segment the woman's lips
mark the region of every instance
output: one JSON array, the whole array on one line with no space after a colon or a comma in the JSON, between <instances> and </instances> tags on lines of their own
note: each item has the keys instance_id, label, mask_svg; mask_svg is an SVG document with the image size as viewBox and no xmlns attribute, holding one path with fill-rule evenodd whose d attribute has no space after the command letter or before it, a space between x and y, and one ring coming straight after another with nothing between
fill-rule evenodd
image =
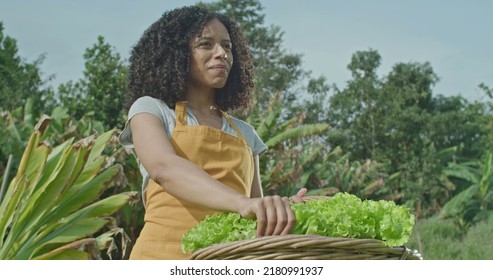
<instances>
[{"instance_id":1,"label":"woman's lips","mask_svg":"<svg viewBox=\"0 0 493 280\"><path fill-rule=\"evenodd\" d=\"M220 72L226 72L228 71L228 67L225 65L219 64L217 65L212 66L209 68Z\"/></svg>"}]
</instances>

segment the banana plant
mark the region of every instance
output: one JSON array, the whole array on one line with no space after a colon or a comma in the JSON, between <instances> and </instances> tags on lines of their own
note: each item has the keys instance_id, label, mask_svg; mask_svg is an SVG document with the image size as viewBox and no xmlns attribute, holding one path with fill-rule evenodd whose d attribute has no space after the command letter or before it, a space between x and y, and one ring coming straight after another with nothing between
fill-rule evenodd
<instances>
[{"instance_id":1,"label":"banana plant","mask_svg":"<svg viewBox=\"0 0 493 280\"><path fill-rule=\"evenodd\" d=\"M449 174L449 176L462 179L469 182L470 186L458 193L444 205L438 216L440 218L453 218L459 223L467 227L484 218L493 217L493 153L488 151L485 155L483 160L470 163L463 164L459 166L455 166L455 172Z\"/></svg>"},{"instance_id":2,"label":"banana plant","mask_svg":"<svg viewBox=\"0 0 493 280\"><path fill-rule=\"evenodd\" d=\"M290 196L306 182L303 177L304 171L308 170L313 161L322 150L322 145L313 140L330 127L327 123L311 124L304 124L305 115L301 113L290 119L285 119L282 115L282 107L280 93L272 96L268 108L260 115L259 111L254 112L247 118L247 122L254 126L260 138L264 140L269 149L266 154L260 158L261 176L262 184L267 193Z\"/></svg>"},{"instance_id":3,"label":"banana plant","mask_svg":"<svg viewBox=\"0 0 493 280\"><path fill-rule=\"evenodd\" d=\"M16 175L12 180L0 205L0 259L101 259L101 251L106 250L109 255L119 242L124 251L128 238L123 230L116 225L116 220L111 216L127 203L138 200L137 192L126 192L99 199L103 191L116 185L125 183L125 177L120 164L113 164L110 158L102 153L110 139L114 137L115 129L102 134L98 137L92 136L76 141L72 138L53 148L41 140L46 129L52 119L44 115L36 125L27 144L19 164ZM119 235L122 240L121 242L115 240Z\"/></svg>"},{"instance_id":4,"label":"banana plant","mask_svg":"<svg viewBox=\"0 0 493 280\"><path fill-rule=\"evenodd\" d=\"M334 148L329 152L323 154L323 156L318 158L310 171L318 183L319 188L309 190L308 195L319 195L330 196L340 192L346 192L351 193L363 199L383 199L387 193L384 187L385 181L389 177L382 171L382 165L377 162L372 160L360 161L349 161L350 153L345 153L340 146Z\"/></svg>"}]
</instances>

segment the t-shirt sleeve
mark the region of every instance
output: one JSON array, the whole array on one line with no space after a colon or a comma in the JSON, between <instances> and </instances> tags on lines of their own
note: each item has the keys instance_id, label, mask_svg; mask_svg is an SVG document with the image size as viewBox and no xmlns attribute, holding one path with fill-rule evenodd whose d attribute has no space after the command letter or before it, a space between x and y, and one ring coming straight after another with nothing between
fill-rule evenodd
<instances>
[{"instance_id":1,"label":"t-shirt sleeve","mask_svg":"<svg viewBox=\"0 0 493 280\"><path fill-rule=\"evenodd\" d=\"M169 130L166 118L167 118L166 114L163 111L163 105L159 103L156 99L148 96L143 96L145 97L141 97L134 102L130 108L128 114L128 119L122 132L120 133L119 140L122 146L129 148L133 148L132 134L131 129L129 124L131 119L136 115L142 113L149 113L159 118L167 131Z\"/></svg>"},{"instance_id":2,"label":"t-shirt sleeve","mask_svg":"<svg viewBox=\"0 0 493 280\"><path fill-rule=\"evenodd\" d=\"M253 143L254 148L253 149L253 153L255 156L258 155L262 155L268 148L266 145L258 135L256 131L252 127L252 132L254 136L253 138L254 140L254 145Z\"/></svg>"},{"instance_id":3,"label":"t-shirt sleeve","mask_svg":"<svg viewBox=\"0 0 493 280\"><path fill-rule=\"evenodd\" d=\"M267 149L268 148L259 136L253 126L241 120L234 118L234 121L238 128L241 132L250 146L252 150L254 156L263 154Z\"/></svg>"}]
</instances>

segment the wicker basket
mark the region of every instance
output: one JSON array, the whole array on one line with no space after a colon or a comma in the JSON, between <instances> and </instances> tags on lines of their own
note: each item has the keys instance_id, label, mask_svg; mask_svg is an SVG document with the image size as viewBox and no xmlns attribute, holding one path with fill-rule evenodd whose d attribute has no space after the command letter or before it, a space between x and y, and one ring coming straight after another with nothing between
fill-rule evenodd
<instances>
[{"instance_id":1,"label":"wicker basket","mask_svg":"<svg viewBox=\"0 0 493 280\"><path fill-rule=\"evenodd\" d=\"M277 260L359 260L418 260L422 259L419 253L411 250L405 247L388 247L379 240L369 239L335 238L316 235L286 235L282 236L270 236L249 240L239 241L215 245L197 251L189 258L195 260Z\"/></svg>"},{"instance_id":2,"label":"wicker basket","mask_svg":"<svg viewBox=\"0 0 493 280\"><path fill-rule=\"evenodd\" d=\"M282 236L270 236L248 240L239 241L214 245L197 251L192 254L190 259L195 260L303 260L422 260L421 256L417 251L409 249L403 246L395 247L389 247L379 240L371 239L338 238L315 235L284 235ZM305 201L317 199L324 199L329 198L322 196L312 196L304 198Z\"/></svg>"}]
</instances>

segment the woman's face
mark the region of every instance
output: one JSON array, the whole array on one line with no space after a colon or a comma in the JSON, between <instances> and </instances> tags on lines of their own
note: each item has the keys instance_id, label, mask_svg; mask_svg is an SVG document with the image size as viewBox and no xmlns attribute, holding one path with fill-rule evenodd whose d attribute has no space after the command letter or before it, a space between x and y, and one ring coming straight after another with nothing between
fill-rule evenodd
<instances>
[{"instance_id":1,"label":"woman's face","mask_svg":"<svg viewBox=\"0 0 493 280\"><path fill-rule=\"evenodd\" d=\"M232 49L232 45L229 34L225 26L218 19L213 19L205 25L201 34L191 40L191 54L189 80L191 86L201 89L215 89L224 87L230 72L233 62Z\"/></svg>"}]
</instances>

